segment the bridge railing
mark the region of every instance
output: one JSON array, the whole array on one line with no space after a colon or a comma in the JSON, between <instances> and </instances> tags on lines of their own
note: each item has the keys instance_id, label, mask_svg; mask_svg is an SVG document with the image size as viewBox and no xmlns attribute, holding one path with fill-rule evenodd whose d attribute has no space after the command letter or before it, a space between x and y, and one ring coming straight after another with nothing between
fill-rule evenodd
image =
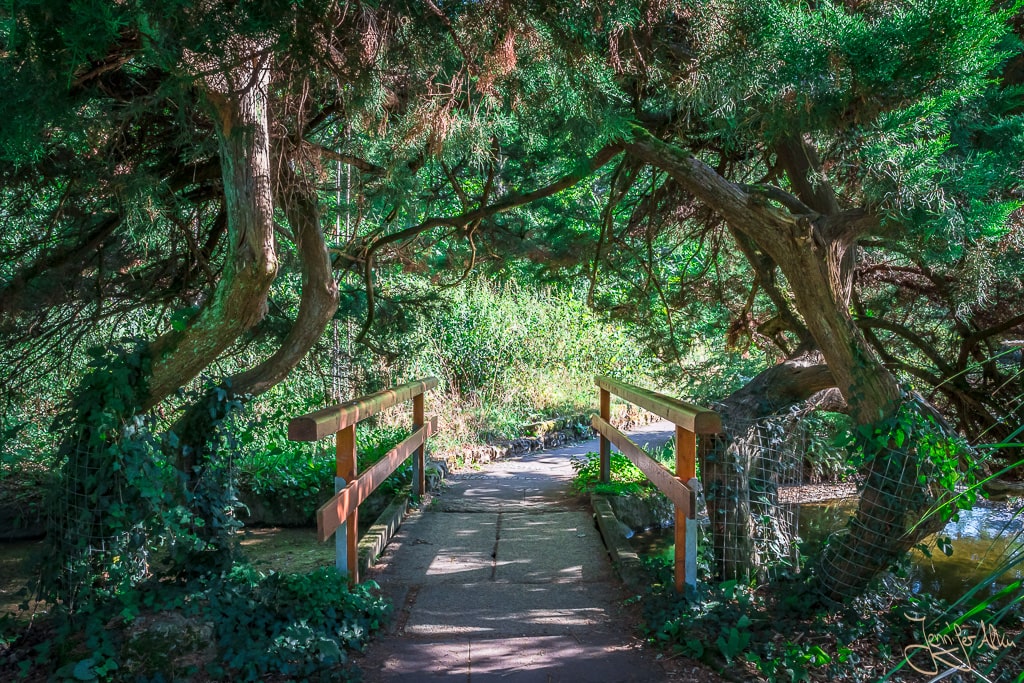
<instances>
[{"instance_id":1,"label":"bridge railing","mask_svg":"<svg viewBox=\"0 0 1024 683\"><path fill-rule=\"evenodd\" d=\"M598 376L596 382L600 390L600 414L592 418L592 426L600 436L600 479L606 484L610 478L610 448L613 444L642 471L649 480L672 501L675 507L675 588L682 593L685 584L696 588L697 525L696 520L696 494L700 486L696 476L696 434L715 434L721 432L721 419L717 413L670 397L606 377ZM609 423L612 393L675 424L675 473L671 472L645 453L642 449Z\"/></svg>"},{"instance_id":2,"label":"bridge railing","mask_svg":"<svg viewBox=\"0 0 1024 683\"><path fill-rule=\"evenodd\" d=\"M288 439L299 441L316 441L334 434L336 458L335 495L316 511L318 538L322 543L336 532L336 565L339 571L347 573L352 584L358 583L358 506L396 469L410 456L414 457L413 489L422 496L425 488L424 460L426 438L437 431L437 416L425 419L423 394L437 386L437 378L430 377L398 386L291 419L288 428ZM390 407L409 400L413 402L413 433L360 475L357 470L355 428L358 423Z\"/></svg>"}]
</instances>

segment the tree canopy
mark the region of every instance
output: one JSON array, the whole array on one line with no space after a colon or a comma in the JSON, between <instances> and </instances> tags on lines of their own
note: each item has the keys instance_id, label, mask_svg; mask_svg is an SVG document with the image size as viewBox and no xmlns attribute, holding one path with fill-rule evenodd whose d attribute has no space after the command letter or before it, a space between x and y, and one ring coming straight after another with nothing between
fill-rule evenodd
<instances>
[{"instance_id":1,"label":"tree canopy","mask_svg":"<svg viewBox=\"0 0 1024 683\"><path fill-rule=\"evenodd\" d=\"M27 392L45 374L79 369L73 355L84 344L115 336L142 337L144 362L118 412L126 419L159 406L211 367L225 378L220 390L244 401L281 381L318 345L331 319L358 320L359 342L381 350L397 310L430 306L430 287L381 292L382 274L421 274L436 288L474 271L518 268L538 279L588 279L592 306L641 324L654 351L673 364L704 334L726 335L734 346L754 343L774 360L761 376L725 399L726 416L766 415L834 388L857 426L867 487L854 534L831 550L823 592L833 598L855 591L930 527L916 522L952 492L933 485L956 454L929 446L935 433L995 441L1009 437L1021 422L1021 372L1006 362L1024 331L1021 272L1021 21L1013 8L974 0L812 3L782 1L577 3L549 2L192 2L178 0L141 3L12 3L0 12L0 205L6 227L0 245L0 353L10 370L7 393ZM218 415L199 399L168 428L183 436L181 467L190 472ZM901 491L896 509L883 509L872 488L894 475ZM851 557L884 539L900 539L872 563L851 569ZM259 349L260 361L219 366L242 349ZM921 435L905 443L894 434L910 425ZM887 462L916 463L892 476Z\"/></svg>"}]
</instances>

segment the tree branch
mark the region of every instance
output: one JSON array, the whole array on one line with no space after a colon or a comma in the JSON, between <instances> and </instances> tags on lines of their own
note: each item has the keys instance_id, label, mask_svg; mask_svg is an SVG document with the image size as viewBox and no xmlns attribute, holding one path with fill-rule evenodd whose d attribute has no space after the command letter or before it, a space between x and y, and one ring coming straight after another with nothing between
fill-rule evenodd
<instances>
[{"instance_id":1,"label":"tree branch","mask_svg":"<svg viewBox=\"0 0 1024 683\"><path fill-rule=\"evenodd\" d=\"M367 316L354 343L362 343L374 321L375 313L375 299L373 281L373 272L376 253L389 244L410 240L431 229L443 226L463 228L470 224L553 195L576 184L606 164L623 150L622 143L614 143L605 146L590 159L571 173L548 185L524 194L512 194L499 201L456 216L448 217L435 217L378 239L367 249L364 267L364 281L367 297Z\"/></svg>"},{"instance_id":2,"label":"tree branch","mask_svg":"<svg viewBox=\"0 0 1024 683\"><path fill-rule=\"evenodd\" d=\"M329 159L343 163L353 167L365 173L376 175L384 175L385 169L359 157L352 155L340 153L327 147L303 140L303 144L315 149L318 153Z\"/></svg>"},{"instance_id":3,"label":"tree branch","mask_svg":"<svg viewBox=\"0 0 1024 683\"><path fill-rule=\"evenodd\" d=\"M919 335L905 326L879 318L870 318L860 317L855 320L858 327L863 330L870 329L881 329L893 333L909 342L933 362L941 374L946 377L951 377L956 374L955 370L944 361L934 350L935 345L929 343Z\"/></svg>"},{"instance_id":4,"label":"tree branch","mask_svg":"<svg viewBox=\"0 0 1024 683\"><path fill-rule=\"evenodd\" d=\"M816 348L816 344L812 335L794 311L790 302L779 289L775 277L776 264L770 257L759 252L753 242L744 234L730 227L730 232L733 236L735 242L753 269L760 285L771 300L780 318L787 328L796 335L799 341L798 354Z\"/></svg>"},{"instance_id":5,"label":"tree branch","mask_svg":"<svg viewBox=\"0 0 1024 683\"><path fill-rule=\"evenodd\" d=\"M775 186L764 184L739 184L740 188L752 195L760 195L768 199L773 200L781 204L792 213L796 215L814 215L816 212L795 196Z\"/></svg>"},{"instance_id":6,"label":"tree branch","mask_svg":"<svg viewBox=\"0 0 1024 683\"><path fill-rule=\"evenodd\" d=\"M751 215L754 204L751 195L740 186L726 179L705 163L687 152L660 140L641 127L633 126L634 140L626 145L626 150L632 155L644 162L666 171L687 191L710 208L717 212L728 222L733 222L739 225L749 225L755 217ZM758 213L773 214L778 211L764 205ZM779 223L777 218L772 223Z\"/></svg>"},{"instance_id":7,"label":"tree branch","mask_svg":"<svg viewBox=\"0 0 1024 683\"><path fill-rule=\"evenodd\" d=\"M780 164L785 171L796 196L816 213L828 216L839 213L840 209L834 190L826 181L816 150L802 135L790 135L785 137L776 144L776 155Z\"/></svg>"}]
</instances>

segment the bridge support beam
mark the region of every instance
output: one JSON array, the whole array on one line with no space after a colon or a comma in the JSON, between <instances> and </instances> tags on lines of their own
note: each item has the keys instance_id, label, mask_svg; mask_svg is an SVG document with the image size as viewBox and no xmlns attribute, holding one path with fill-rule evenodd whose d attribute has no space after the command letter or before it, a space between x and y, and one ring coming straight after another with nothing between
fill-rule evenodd
<instances>
[{"instance_id":1,"label":"bridge support beam","mask_svg":"<svg viewBox=\"0 0 1024 683\"><path fill-rule=\"evenodd\" d=\"M689 509L685 510L675 506L675 587L677 592L683 592L685 584L696 588L696 547L697 536L695 488L696 483L696 433L676 424L675 433L676 478L688 487L691 497Z\"/></svg>"},{"instance_id":2,"label":"bridge support beam","mask_svg":"<svg viewBox=\"0 0 1024 683\"><path fill-rule=\"evenodd\" d=\"M601 433L600 438L600 483L610 483L610 463L611 443L605 435ZM611 395L609 391L600 387L600 416L602 420L610 423L611 417Z\"/></svg>"},{"instance_id":3,"label":"bridge support beam","mask_svg":"<svg viewBox=\"0 0 1024 683\"><path fill-rule=\"evenodd\" d=\"M418 447L413 453L413 487L416 494L421 497L425 494L425 441L424 444ZM421 393L413 398L413 430L423 427L425 420L425 403L424 394Z\"/></svg>"},{"instance_id":4,"label":"bridge support beam","mask_svg":"<svg viewBox=\"0 0 1024 683\"><path fill-rule=\"evenodd\" d=\"M351 514L346 518L345 523L338 528L336 539L336 567L340 572L347 573L350 585L354 586L359 581L358 560L358 507L354 507ZM357 475L355 423L342 429L336 433L336 474L335 485L336 493L341 491L350 481L354 481Z\"/></svg>"}]
</instances>

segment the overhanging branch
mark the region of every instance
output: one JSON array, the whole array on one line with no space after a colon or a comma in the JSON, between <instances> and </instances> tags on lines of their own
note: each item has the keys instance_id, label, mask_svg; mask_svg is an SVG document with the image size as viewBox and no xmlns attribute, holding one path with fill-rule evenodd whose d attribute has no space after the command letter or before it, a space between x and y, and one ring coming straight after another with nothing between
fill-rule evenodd
<instances>
[{"instance_id":1,"label":"overhanging branch","mask_svg":"<svg viewBox=\"0 0 1024 683\"><path fill-rule=\"evenodd\" d=\"M354 342L362 343L374 321L375 315L375 299L373 281L373 272L376 253L387 245L411 240L423 233L435 228L444 226L461 229L488 218L554 195L574 185L589 176L609 162L623 150L621 142L607 145L574 171L545 186L524 194L512 194L501 200L489 205L485 204L486 197L478 209L449 217L435 217L380 238L367 249L364 267L364 281L367 297L367 317Z\"/></svg>"}]
</instances>

